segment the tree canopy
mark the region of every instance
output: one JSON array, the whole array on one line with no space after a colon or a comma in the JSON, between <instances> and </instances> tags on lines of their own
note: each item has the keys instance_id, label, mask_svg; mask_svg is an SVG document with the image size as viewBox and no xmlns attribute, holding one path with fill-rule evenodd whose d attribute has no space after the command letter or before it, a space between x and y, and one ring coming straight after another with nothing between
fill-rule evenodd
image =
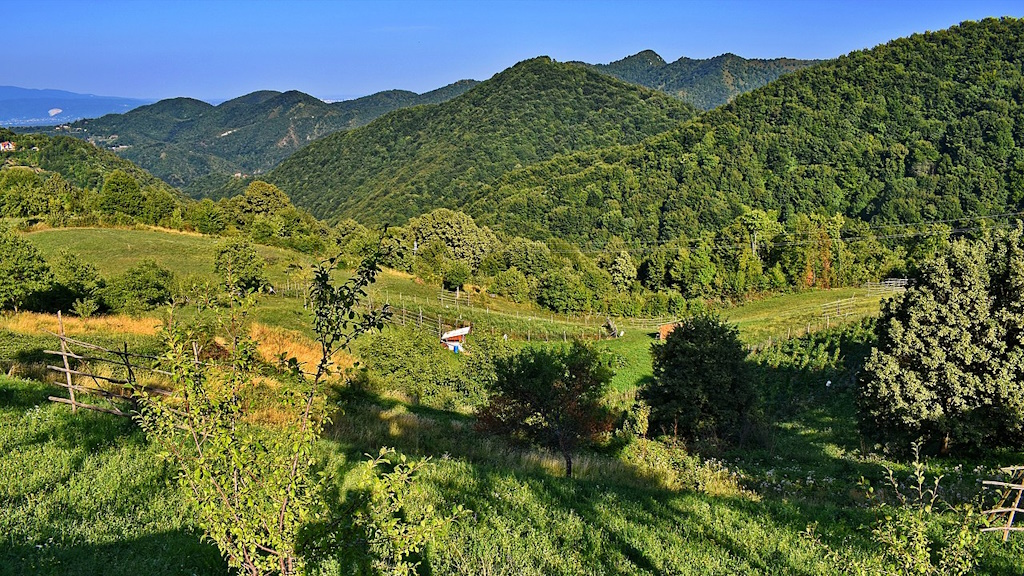
<instances>
[{"instance_id":1,"label":"tree canopy","mask_svg":"<svg viewBox=\"0 0 1024 576\"><path fill-rule=\"evenodd\" d=\"M942 451L1001 446L1018 446L1024 435L1024 343L1024 231L1020 223L1016 228L978 241L956 240L944 255L925 265L911 288L886 303L877 326L877 342L861 376L859 399L862 430L870 437L883 441L901 441L905 444L923 437Z\"/></svg>"}]
</instances>

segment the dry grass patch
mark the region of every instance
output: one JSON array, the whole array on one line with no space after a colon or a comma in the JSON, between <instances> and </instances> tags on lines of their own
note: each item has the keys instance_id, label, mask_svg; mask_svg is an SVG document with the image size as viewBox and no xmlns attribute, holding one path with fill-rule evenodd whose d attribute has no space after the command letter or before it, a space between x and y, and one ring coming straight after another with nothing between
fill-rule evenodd
<instances>
[{"instance_id":1,"label":"dry grass patch","mask_svg":"<svg viewBox=\"0 0 1024 576\"><path fill-rule=\"evenodd\" d=\"M257 345L257 350L264 361L270 363L276 363L282 352L288 358L295 357L307 372L314 370L321 357L320 347L317 342L298 331L268 325L260 323L253 323L250 329L250 336ZM342 371L353 366L355 362L355 358L343 352L337 354L334 358L336 370Z\"/></svg>"},{"instance_id":2,"label":"dry grass patch","mask_svg":"<svg viewBox=\"0 0 1024 576\"><path fill-rule=\"evenodd\" d=\"M162 324L161 320L151 317L135 317L124 315L111 315L87 318L63 317L65 332L71 336L91 336L117 334L127 334L151 336L158 333ZM59 331L57 315L28 312L19 312L14 314L0 315L0 329L21 334L31 334L35 335L54 334Z\"/></svg>"}]
</instances>

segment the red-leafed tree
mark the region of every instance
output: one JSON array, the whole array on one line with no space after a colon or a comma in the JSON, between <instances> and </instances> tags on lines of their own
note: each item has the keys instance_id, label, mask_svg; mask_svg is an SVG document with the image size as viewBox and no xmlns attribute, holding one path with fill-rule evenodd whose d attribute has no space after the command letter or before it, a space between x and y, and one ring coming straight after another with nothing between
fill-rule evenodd
<instances>
[{"instance_id":1,"label":"red-leafed tree","mask_svg":"<svg viewBox=\"0 0 1024 576\"><path fill-rule=\"evenodd\" d=\"M572 476L573 453L582 444L611 429L612 419L609 411L601 401L613 374L608 362L594 349L577 340L569 345L558 347L528 347L510 357L495 359L496 379L492 387L493 395L480 417L481 426L486 430L557 450L565 460L567 478Z\"/></svg>"}]
</instances>

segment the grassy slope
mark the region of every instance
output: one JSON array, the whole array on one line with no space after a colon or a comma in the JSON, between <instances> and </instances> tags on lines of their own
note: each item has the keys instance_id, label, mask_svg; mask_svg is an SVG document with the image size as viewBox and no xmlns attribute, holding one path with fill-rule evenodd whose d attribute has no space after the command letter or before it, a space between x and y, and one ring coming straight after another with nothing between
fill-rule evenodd
<instances>
[{"instance_id":1,"label":"grassy slope","mask_svg":"<svg viewBox=\"0 0 1024 576\"><path fill-rule=\"evenodd\" d=\"M584 455L578 465L579 480L561 479L559 460L538 452L522 452L477 436L463 416L373 399L346 406L344 416L336 417L323 446L336 473L339 499L353 462L387 444L413 456L432 456L435 463L413 495L412 519L429 505L441 510L460 502L475 513L435 539L426 560L435 574L481 573L556 574L594 573L769 574L828 574L835 570L825 560L827 550L800 535L814 523L825 544L847 558L878 554L862 526L870 526L874 517L858 503L856 480L863 476L879 482L886 462L860 453L855 427L850 370L828 363L786 364L758 368L783 388L795 408L779 411L766 448L725 454L730 471L705 473L704 491L668 490L632 455L611 453ZM52 391L37 383L0 378L0 573L113 573L123 572L221 574L226 570L211 547L199 544L182 503L169 483L170 473L126 422L98 414L71 415L65 407L46 404L45 396ZM155 232L81 230L40 232L29 237L49 253L67 245L108 274L130 266L134 258L117 251L104 252L114 242L145 244L147 253L178 272L194 270L183 253L211 262L215 239ZM821 304L850 296L846 290L785 295L727 310L749 342L784 335L790 325L799 327ZM648 332L627 328L626 337L603 344L621 358L612 400L624 405L650 371ZM985 540L986 559L979 573L1013 575L1024 557L1024 546L1018 541L1002 547L994 537ZM1021 455L1001 454L987 461L935 462L932 470L948 472L957 492L976 486L977 477L967 472L977 465L985 469L1018 461ZM387 273L375 289L377 299L436 297L435 289L415 283L406 275ZM265 299L261 313L284 325L303 326L306 317L295 299ZM749 491L717 493L715 488L739 480ZM856 357L864 352L845 347L835 358ZM285 262L290 253L267 249ZM842 385L825 389L826 379ZM863 301L863 312L877 305Z\"/></svg>"},{"instance_id":2,"label":"grassy slope","mask_svg":"<svg viewBox=\"0 0 1024 576\"><path fill-rule=\"evenodd\" d=\"M212 545L201 543L177 492L169 486L170 475L142 434L129 421L94 413L71 414L67 408L46 402L46 395L56 392L44 384L0 378L0 497L0 574L103 574L107 575L162 574L224 574L227 568Z\"/></svg>"},{"instance_id":3,"label":"grassy slope","mask_svg":"<svg viewBox=\"0 0 1024 576\"><path fill-rule=\"evenodd\" d=\"M172 231L98 228L72 228L68 229L51 229L30 233L28 237L44 254L47 258L51 258L64 249L81 256L83 260L96 266L102 276L109 277L123 272L144 258L148 258L169 269L180 278L191 275L214 279L213 265L215 252L222 239L213 237ZM283 282L285 278L284 269L290 262L306 262L310 259L286 249L258 246L259 252L269 264L268 274L272 282Z\"/></svg>"}]
</instances>

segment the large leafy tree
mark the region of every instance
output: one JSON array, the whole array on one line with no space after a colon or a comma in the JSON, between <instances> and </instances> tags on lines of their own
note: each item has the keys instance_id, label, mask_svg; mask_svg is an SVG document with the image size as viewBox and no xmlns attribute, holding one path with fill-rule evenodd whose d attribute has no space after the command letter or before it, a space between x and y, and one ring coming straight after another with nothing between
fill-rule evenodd
<instances>
[{"instance_id":1,"label":"large leafy tree","mask_svg":"<svg viewBox=\"0 0 1024 576\"><path fill-rule=\"evenodd\" d=\"M30 297L45 290L51 282L51 272L40 252L30 243L15 233L0 226L0 309L12 309L17 310L24 305Z\"/></svg>"},{"instance_id":2,"label":"large leafy tree","mask_svg":"<svg viewBox=\"0 0 1024 576\"><path fill-rule=\"evenodd\" d=\"M667 337L663 343L656 343L652 348L654 378L641 392L641 396L651 407L652 424L658 429L679 436L703 439L742 440L756 397L745 359L746 354L735 327L712 315L699 315L687 319L678 325Z\"/></svg>"},{"instance_id":3,"label":"large leafy tree","mask_svg":"<svg viewBox=\"0 0 1024 576\"><path fill-rule=\"evenodd\" d=\"M1024 249L1021 242L1024 229L1019 223L1015 230L978 241L957 240L943 256L924 265L913 287L885 304L877 329L877 347L873 349L861 377L859 404L862 430L869 436L879 440L911 441L921 437L936 444L943 453L957 447L1016 445L1024 435L1024 389L1020 384L1024 371Z\"/></svg>"},{"instance_id":4,"label":"large leafy tree","mask_svg":"<svg viewBox=\"0 0 1024 576\"><path fill-rule=\"evenodd\" d=\"M121 214L134 217L142 215L147 196L141 191L138 181L125 171L118 169L111 172L107 177L97 199L98 208L102 213L110 215Z\"/></svg>"},{"instance_id":5,"label":"large leafy tree","mask_svg":"<svg viewBox=\"0 0 1024 576\"><path fill-rule=\"evenodd\" d=\"M563 347L528 347L516 354L495 359L496 378L493 384L493 396L481 415L481 423L485 429L557 450L565 460L567 478L572 476L573 454L581 444L608 430L611 424L610 413L602 403L602 398L613 373L598 351L578 341Z\"/></svg>"}]
</instances>

